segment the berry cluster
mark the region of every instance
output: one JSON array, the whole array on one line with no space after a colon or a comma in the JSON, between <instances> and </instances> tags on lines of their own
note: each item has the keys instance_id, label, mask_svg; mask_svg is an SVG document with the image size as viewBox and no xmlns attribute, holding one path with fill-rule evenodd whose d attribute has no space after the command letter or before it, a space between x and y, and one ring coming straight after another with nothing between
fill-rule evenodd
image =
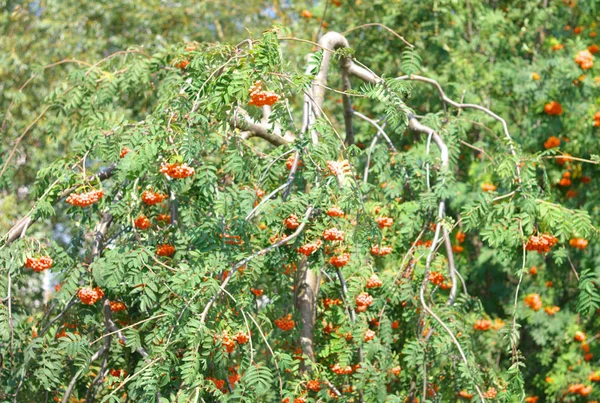
<instances>
[{"instance_id":1,"label":"berry cluster","mask_svg":"<svg viewBox=\"0 0 600 403\"><path fill-rule=\"evenodd\" d=\"M93 288L89 287L84 287L78 291L77 295L81 302L87 305L92 305L101 299L104 295L103 291L98 287Z\"/></svg>"},{"instance_id":2,"label":"berry cluster","mask_svg":"<svg viewBox=\"0 0 600 403\"><path fill-rule=\"evenodd\" d=\"M587 386L584 385L579 383L580 384L573 384L568 387L568 393L575 394L585 397L592 393L592 387L591 385Z\"/></svg>"},{"instance_id":3,"label":"berry cluster","mask_svg":"<svg viewBox=\"0 0 600 403\"><path fill-rule=\"evenodd\" d=\"M123 311L127 309L126 305L123 302L119 301L110 301L110 310L113 312L118 312Z\"/></svg>"},{"instance_id":4,"label":"berry cluster","mask_svg":"<svg viewBox=\"0 0 600 403\"><path fill-rule=\"evenodd\" d=\"M261 289L257 289L251 288L251 293L253 294L257 297L259 297L263 295L263 290Z\"/></svg>"},{"instance_id":5,"label":"berry cluster","mask_svg":"<svg viewBox=\"0 0 600 403\"><path fill-rule=\"evenodd\" d=\"M140 216L134 220L134 225L135 227L140 229L145 230L149 228L151 224L150 220L146 217L146 216L142 215Z\"/></svg>"},{"instance_id":6,"label":"berry cluster","mask_svg":"<svg viewBox=\"0 0 600 403\"><path fill-rule=\"evenodd\" d=\"M171 219L170 215L166 214L158 214L156 217L157 220L159 221L163 221L168 224L170 224L171 220Z\"/></svg>"},{"instance_id":7,"label":"berry cluster","mask_svg":"<svg viewBox=\"0 0 600 403\"><path fill-rule=\"evenodd\" d=\"M221 344L224 346L227 353L232 353L234 350L236 346L235 340L230 338L228 334L224 332L221 339Z\"/></svg>"},{"instance_id":8,"label":"berry cluster","mask_svg":"<svg viewBox=\"0 0 600 403\"><path fill-rule=\"evenodd\" d=\"M576 331L574 335L574 340L578 342L584 342L586 339L586 335L584 332L580 331Z\"/></svg>"},{"instance_id":9,"label":"berry cluster","mask_svg":"<svg viewBox=\"0 0 600 403\"><path fill-rule=\"evenodd\" d=\"M156 254L160 256L172 256L175 252L175 248L173 245L167 244L161 244L157 246Z\"/></svg>"},{"instance_id":10,"label":"berry cluster","mask_svg":"<svg viewBox=\"0 0 600 403\"><path fill-rule=\"evenodd\" d=\"M356 309L357 312L363 312L367 310L369 306L373 303L373 297L369 294L365 292L363 292L356 297L355 301L357 306Z\"/></svg>"},{"instance_id":11,"label":"berry cluster","mask_svg":"<svg viewBox=\"0 0 600 403\"><path fill-rule=\"evenodd\" d=\"M332 306L341 305L342 301L339 299L324 298L323 300L323 304L325 309L329 309Z\"/></svg>"},{"instance_id":12,"label":"berry cluster","mask_svg":"<svg viewBox=\"0 0 600 403\"><path fill-rule=\"evenodd\" d=\"M124 146L120 153L120 157L121 159L125 157L130 151L131 153L131 150L129 148L125 147Z\"/></svg>"},{"instance_id":13,"label":"berry cluster","mask_svg":"<svg viewBox=\"0 0 600 403\"><path fill-rule=\"evenodd\" d=\"M441 286L443 284L444 280L444 276L442 273L433 271L429 273L428 280L432 283L437 286Z\"/></svg>"},{"instance_id":14,"label":"berry cluster","mask_svg":"<svg viewBox=\"0 0 600 403\"><path fill-rule=\"evenodd\" d=\"M314 243L305 244L298 249L298 252L302 254L302 255L309 256L322 246L322 240L318 240Z\"/></svg>"},{"instance_id":15,"label":"berry cluster","mask_svg":"<svg viewBox=\"0 0 600 403\"><path fill-rule=\"evenodd\" d=\"M331 207L327 212L326 214L331 217L343 217L344 215L344 211L337 207Z\"/></svg>"},{"instance_id":16,"label":"berry cluster","mask_svg":"<svg viewBox=\"0 0 600 403\"><path fill-rule=\"evenodd\" d=\"M223 391L225 390L225 381L223 380L218 379L210 377L207 377L206 380L208 380L212 381L215 387L216 388Z\"/></svg>"},{"instance_id":17,"label":"berry cluster","mask_svg":"<svg viewBox=\"0 0 600 403\"><path fill-rule=\"evenodd\" d=\"M560 115L563 113L563 109L560 103L556 101L551 101L544 106L544 112L549 115Z\"/></svg>"},{"instance_id":18,"label":"berry cluster","mask_svg":"<svg viewBox=\"0 0 600 403\"><path fill-rule=\"evenodd\" d=\"M158 193L156 193L150 190L145 190L142 194L141 198L144 203L148 205L154 205L160 203L164 200L168 198L168 196L164 194Z\"/></svg>"},{"instance_id":19,"label":"berry cluster","mask_svg":"<svg viewBox=\"0 0 600 403\"><path fill-rule=\"evenodd\" d=\"M497 395L497 391L494 387L490 387L487 391L483 393L484 398L489 399L494 399Z\"/></svg>"},{"instance_id":20,"label":"berry cluster","mask_svg":"<svg viewBox=\"0 0 600 403\"><path fill-rule=\"evenodd\" d=\"M110 373L111 376L116 377L124 377L128 374L127 373L125 370L121 369L111 369L109 373Z\"/></svg>"},{"instance_id":21,"label":"berry cluster","mask_svg":"<svg viewBox=\"0 0 600 403\"><path fill-rule=\"evenodd\" d=\"M337 176L345 173L350 170L350 165L347 159L342 161L327 161L327 167L331 175Z\"/></svg>"},{"instance_id":22,"label":"berry cluster","mask_svg":"<svg viewBox=\"0 0 600 403\"><path fill-rule=\"evenodd\" d=\"M561 141L560 140L558 137L554 136L550 136L544 143L544 148L549 149L554 148L560 146Z\"/></svg>"},{"instance_id":23,"label":"berry cluster","mask_svg":"<svg viewBox=\"0 0 600 403\"><path fill-rule=\"evenodd\" d=\"M540 295L536 293L532 294L528 294L524 299L525 304L535 311L538 311L542 306L542 301Z\"/></svg>"},{"instance_id":24,"label":"berry cluster","mask_svg":"<svg viewBox=\"0 0 600 403\"><path fill-rule=\"evenodd\" d=\"M194 174L194 168L187 165L187 163L175 163L169 164L167 163L163 163L160 168L160 172L165 174L169 177L179 179L188 177Z\"/></svg>"},{"instance_id":25,"label":"berry cluster","mask_svg":"<svg viewBox=\"0 0 600 403\"><path fill-rule=\"evenodd\" d=\"M428 240L424 241L420 239L419 239L412 245L416 247L423 246L427 248L431 247L432 243L432 240Z\"/></svg>"},{"instance_id":26,"label":"berry cluster","mask_svg":"<svg viewBox=\"0 0 600 403\"><path fill-rule=\"evenodd\" d=\"M393 218L384 216L382 217L378 217L376 220L377 223L380 228L382 229L386 227L390 227L392 226L394 222Z\"/></svg>"},{"instance_id":27,"label":"berry cluster","mask_svg":"<svg viewBox=\"0 0 600 403\"><path fill-rule=\"evenodd\" d=\"M481 185L482 191L487 192L492 192L496 190L497 189L495 185L488 183L484 183Z\"/></svg>"},{"instance_id":28,"label":"berry cluster","mask_svg":"<svg viewBox=\"0 0 600 403\"><path fill-rule=\"evenodd\" d=\"M490 321L486 319L480 319L479 321L478 319L474 325L474 329L476 330L483 331L488 331L491 326L491 321Z\"/></svg>"},{"instance_id":29,"label":"berry cluster","mask_svg":"<svg viewBox=\"0 0 600 403\"><path fill-rule=\"evenodd\" d=\"M250 100L249 105L253 105L259 107L266 106L271 106L275 103L280 99L279 95L269 91L262 91L262 82L259 80L254 83L249 89Z\"/></svg>"},{"instance_id":30,"label":"berry cluster","mask_svg":"<svg viewBox=\"0 0 600 403\"><path fill-rule=\"evenodd\" d=\"M26 261L25 266L35 271L35 272L39 272L43 271L52 267L53 263L53 259L48 256L44 256L37 258L27 258Z\"/></svg>"},{"instance_id":31,"label":"berry cluster","mask_svg":"<svg viewBox=\"0 0 600 403\"><path fill-rule=\"evenodd\" d=\"M343 267L348 264L348 263L350 259L350 254L346 253L338 256L334 256L329 259L329 263L334 266L338 268Z\"/></svg>"},{"instance_id":32,"label":"berry cluster","mask_svg":"<svg viewBox=\"0 0 600 403\"><path fill-rule=\"evenodd\" d=\"M600 373L596 372L594 372L588 376L588 379L593 382L600 382Z\"/></svg>"},{"instance_id":33,"label":"berry cluster","mask_svg":"<svg viewBox=\"0 0 600 403\"><path fill-rule=\"evenodd\" d=\"M246 344L249 340L250 339L248 335L245 333L241 331L237 331L239 332L235 335L235 339L238 344Z\"/></svg>"},{"instance_id":34,"label":"berry cluster","mask_svg":"<svg viewBox=\"0 0 600 403\"><path fill-rule=\"evenodd\" d=\"M330 241L343 241L344 239L344 232L335 228L331 228L326 230L323 232L323 239Z\"/></svg>"},{"instance_id":35,"label":"berry cluster","mask_svg":"<svg viewBox=\"0 0 600 403\"><path fill-rule=\"evenodd\" d=\"M103 194L103 190L94 190L80 194L72 193L67 197L66 202L75 206L82 207L86 207L93 204L97 202L102 198Z\"/></svg>"},{"instance_id":36,"label":"berry cluster","mask_svg":"<svg viewBox=\"0 0 600 403\"><path fill-rule=\"evenodd\" d=\"M396 366L396 367L391 368L391 373L396 376L400 376L401 372L401 368L400 366Z\"/></svg>"},{"instance_id":37,"label":"berry cluster","mask_svg":"<svg viewBox=\"0 0 600 403\"><path fill-rule=\"evenodd\" d=\"M531 251L537 251L540 253L548 253L554 245L558 244L558 239L551 235L547 234L543 234L539 236L531 235L526 245L526 250Z\"/></svg>"},{"instance_id":38,"label":"berry cluster","mask_svg":"<svg viewBox=\"0 0 600 403\"><path fill-rule=\"evenodd\" d=\"M367 342L374 339L375 335L376 335L374 331L369 329L365 332L364 339L364 341Z\"/></svg>"},{"instance_id":39,"label":"berry cluster","mask_svg":"<svg viewBox=\"0 0 600 403\"><path fill-rule=\"evenodd\" d=\"M574 247L575 248L583 250L584 249L588 246L588 242L586 239L582 238L571 238L569 242L570 246Z\"/></svg>"},{"instance_id":40,"label":"berry cluster","mask_svg":"<svg viewBox=\"0 0 600 403\"><path fill-rule=\"evenodd\" d=\"M600 111L599 111L595 113L593 117L594 121L593 126L598 127L600 127Z\"/></svg>"},{"instance_id":41,"label":"berry cluster","mask_svg":"<svg viewBox=\"0 0 600 403\"><path fill-rule=\"evenodd\" d=\"M366 286L366 288L378 288L382 286L384 284L383 283L379 278L377 275L373 274L367 281Z\"/></svg>"},{"instance_id":42,"label":"berry cluster","mask_svg":"<svg viewBox=\"0 0 600 403\"><path fill-rule=\"evenodd\" d=\"M556 313L560 311L560 307L556 306L551 306L553 307L547 306L549 307L545 307L544 310L548 315L552 316L556 314Z\"/></svg>"},{"instance_id":43,"label":"berry cluster","mask_svg":"<svg viewBox=\"0 0 600 403\"><path fill-rule=\"evenodd\" d=\"M371 247L370 252L372 255L377 256L384 256L389 254L393 251L392 247L386 246L378 247L380 246L375 245Z\"/></svg>"},{"instance_id":44,"label":"berry cluster","mask_svg":"<svg viewBox=\"0 0 600 403\"><path fill-rule=\"evenodd\" d=\"M340 364L336 363L335 365L331 366L331 368L332 372L338 375L348 375L353 374L355 370L359 368L360 366L361 365L357 364L353 367L351 366L341 367Z\"/></svg>"},{"instance_id":45,"label":"berry cluster","mask_svg":"<svg viewBox=\"0 0 600 403\"><path fill-rule=\"evenodd\" d=\"M567 171L563 173L562 176L561 180L559 182L559 186L567 187L571 185L571 178L570 180L571 173Z\"/></svg>"},{"instance_id":46,"label":"berry cluster","mask_svg":"<svg viewBox=\"0 0 600 403\"><path fill-rule=\"evenodd\" d=\"M295 158L295 155L293 154L289 156L286 161L286 168L289 170L291 170L293 166ZM304 165L302 161L303 160L299 160L297 166L300 167Z\"/></svg>"},{"instance_id":47,"label":"berry cluster","mask_svg":"<svg viewBox=\"0 0 600 403\"><path fill-rule=\"evenodd\" d=\"M593 62L593 57L592 53L588 50L583 50L578 53L575 58L575 62L579 65L581 69L586 70L588 70L592 68L594 63Z\"/></svg>"},{"instance_id":48,"label":"berry cluster","mask_svg":"<svg viewBox=\"0 0 600 403\"><path fill-rule=\"evenodd\" d=\"M316 379L308 381L306 386L308 390L310 390L314 392L318 392L321 390L320 381Z\"/></svg>"},{"instance_id":49,"label":"berry cluster","mask_svg":"<svg viewBox=\"0 0 600 403\"><path fill-rule=\"evenodd\" d=\"M279 319L274 320L275 325L279 328L284 331L291 331L294 327L295 323L291 318L291 314L288 314L288 315Z\"/></svg>"},{"instance_id":50,"label":"berry cluster","mask_svg":"<svg viewBox=\"0 0 600 403\"><path fill-rule=\"evenodd\" d=\"M292 214L289 217L284 220L284 225L285 225L287 229L296 229L300 224L296 215Z\"/></svg>"}]
</instances>

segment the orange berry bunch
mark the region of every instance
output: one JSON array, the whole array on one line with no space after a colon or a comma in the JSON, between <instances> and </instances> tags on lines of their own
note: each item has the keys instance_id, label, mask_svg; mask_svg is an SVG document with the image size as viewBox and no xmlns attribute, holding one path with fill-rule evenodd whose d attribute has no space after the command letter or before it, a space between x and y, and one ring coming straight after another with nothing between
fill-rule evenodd
<instances>
[{"instance_id":1,"label":"orange berry bunch","mask_svg":"<svg viewBox=\"0 0 600 403\"><path fill-rule=\"evenodd\" d=\"M248 105L253 105L259 107L266 106L264 105L271 106L281 98L277 94L267 91L262 91L262 82L259 80L254 83L249 89L249 94L251 99Z\"/></svg>"},{"instance_id":2,"label":"orange berry bunch","mask_svg":"<svg viewBox=\"0 0 600 403\"><path fill-rule=\"evenodd\" d=\"M188 177L194 174L194 169L186 164L188 163L175 163L171 164L163 163L160 168L160 172L165 174L169 177L179 179Z\"/></svg>"},{"instance_id":3,"label":"orange berry bunch","mask_svg":"<svg viewBox=\"0 0 600 403\"><path fill-rule=\"evenodd\" d=\"M540 397L536 396L525 397L525 403L537 403Z\"/></svg>"},{"instance_id":4,"label":"orange berry bunch","mask_svg":"<svg viewBox=\"0 0 600 403\"><path fill-rule=\"evenodd\" d=\"M591 69L593 66L593 57L592 53L588 50L583 50L578 53L575 58L575 62L579 65L581 69L586 70Z\"/></svg>"},{"instance_id":5,"label":"orange berry bunch","mask_svg":"<svg viewBox=\"0 0 600 403\"><path fill-rule=\"evenodd\" d=\"M570 176L571 176L570 172L567 171L562 174L562 177L560 181L559 182L559 186L561 186L566 187L571 185L571 181Z\"/></svg>"},{"instance_id":6,"label":"orange berry bunch","mask_svg":"<svg viewBox=\"0 0 600 403\"><path fill-rule=\"evenodd\" d=\"M352 366L341 367L340 364L336 364L331 367L332 372L333 372L338 375L347 375L351 374L355 371L354 370Z\"/></svg>"},{"instance_id":7,"label":"orange berry bunch","mask_svg":"<svg viewBox=\"0 0 600 403\"><path fill-rule=\"evenodd\" d=\"M525 304L529 306L532 310L537 311L542 308L542 301L540 295L536 293L532 294L528 294L524 299Z\"/></svg>"},{"instance_id":8,"label":"orange berry bunch","mask_svg":"<svg viewBox=\"0 0 600 403\"><path fill-rule=\"evenodd\" d=\"M586 239L582 238L572 238L569 242L570 246L574 247L575 248L583 250L584 249L588 246L588 242Z\"/></svg>"},{"instance_id":9,"label":"orange berry bunch","mask_svg":"<svg viewBox=\"0 0 600 403\"><path fill-rule=\"evenodd\" d=\"M457 231L455 238L457 242L462 243L465 241L466 234L460 231Z\"/></svg>"},{"instance_id":10,"label":"orange berry bunch","mask_svg":"<svg viewBox=\"0 0 600 403\"><path fill-rule=\"evenodd\" d=\"M540 253L548 253L554 245L558 244L558 239L551 235L547 234L543 234L539 236L531 235L526 245L526 250L531 251L537 251Z\"/></svg>"},{"instance_id":11,"label":"orange berry bunch","mask_svg":"<svg viewBox=\"0 0 600 403\"><path fill-rule=\"evenodd\" d=\"M173 245L167 244L161 244L157 246L156 254L160 256L172 256L175 252L175 248Z\"/></svg>"},{"instance_id":12,"label":"orange berry bunch","mask_svg":"<svg viewBox=\"0 0 600 403\"><path fill-rule=\"evenodd\" d=\"M481 185L482 191L487 192L492 192L496 190L497 189L495 185L488 183L484 183Z\"/></svg>"},{"instance_id":13,"label":"orange berry bunch","mask_svg":"<svg viewBox=\"0 0 600 403\"><path fill-rule=\"evenodd\" d=\"M121 159L125 157L131 150L129 148L125 147L124 146L120 153L120 157Z\"/></svg>"},{"instance_id":14,"label":"orange berry bunch","mask_svg":"<svg viewBox=\"0 0 600 403\"><path fill-rule=\"evenodd\" d=\"M346 173L350 168L350 165L347 159L342 161L327 161L327 167L329 171L330 174L335 176Z\"/></svg>"},{"instance_id":15,"label":"orange berry bunch","mask_svg":"<svg viewBox=\"0 0 600 403\"><path fill-rule=\"evenodd\" d=\"M126 305L122 302L120 301L110 301L110 310L113 312L118 312L123 311L127 309Z\"/></svg>"},{"instance_id":16,"label":"orange berry bunch","mask_svg":"<svg viewBox=\"0 0 600 403\"><path fill-rule=\"evenodd\" d=\"M326 230L323 232L323 239L330 241L343 241L344 239L344 232L335 228L331 228Z\"/></svg>"},{"instance_id":17,"label":"orange berry bunch","mask_svg":"<svg viewBox=\"0 0 600 403\"><path fill-rule=\"evenodd\" d=\"M257 297L259 297L263 295L263 290L261 289L257 289L251 288L251 293L253 294Z\"/></svg>"},{"instance_id":18,"label":"orange berry bunch","mask_svg":"<svg viewBox=\"0 0 600 403\"><path fill-rule=\"evenodd\" d=\"M544 143L544 147L547 149L555 148L556 147L560 146L560 140L558 137L554 136L550 136Z\"/></svg>"},{"instance_id":19,"label":"orange berry bunch","mask_svg":"<svg viewBox=\"0 0 600 403\"><path fill-rule=\"evenodd\" d=\"M127 373L125 370L121 369L111 369L110 371L110 375L114 377L124 377L128 374Z\"/></svg>"},{"instance_id":20,"label":"orange berry bunch","mask_svg":"<svg viewBox=\"0 0 600 403\"><path fill-rule=\"evenodd\" d=\"M178 62L174 63L174 66L183 70L184 69L189 65L189 61L186 59L184 59Z\"/></svg>"},{"instance_id":21,"label":"orange berry bunch","mask_svg":"<svg viewBox=\"0 0 600 403\"><path fill-rule=\"evenodd\" d=\"M386 246L378 247L380 246L375 245L371 247L370 252L372 255L377 256L384 256L389 254L393 251L392 247Z\"/></svg>"},{"instance_id":22,"label":"orange berry bunch","mask_svg":"<svg viewBox=\"0 0 600 403\"><path fill-rule=\"evenodd\" d=\"M594 372L588 376L588 379L593 382L600 382L600 373L596 372Z\"/></svg>"},{"instance_id":23,"label":"orange berry bunch","mask_svg":"<svg viewBox=\"0 0 600 403\"><path fill-rule=\"evenodd\" d=\"M320 381L316 379L314 380L312 380L308 381L306 386L308 390L315 391L313 392L318 392L321 390Z\"/></svg>"},{"instance_id":24,"label":"orange berry bunch","mask_svg":"<svg viewBox=\"0 0 600 403\"><path fill-rule=\"evenodd\" d=\"M437 286L441 286L443 284L444 280L444 276L442 273L433 271L429 273L428 280L432 283Z\"/></svg>"},{"instance_id":25,"label":"orange berry bunch","mask_svg":"<svg viewBox=\"0 0 600 403\"><path fill-rule=\"evenodd\" d=\"M544 106L544 112L549 115L560 115L563 113L563 109L560 103L556 101L551 101Z\"/></svg>"},{"instance_id":26,"label":"orange berry bunch","mask_svg":"<svg viewBox=\"0 0 600 403\"><path fill-rule=\"evenodd\" d=\"M366 286L366 288L378 288L382 286L384 284L383 283L379 278L377 275L373 274L367 281Z\"/></svg>"},{"instance_id":27,"label":"orange berry bunch","mask_svg":"<svg viewBox=\"0 0 600 403\"><path fill-rule=\"evenodd\" d=\"M101 299L104 295L103 291L98 287L93 288L89 287L84 287L78 291L77 295L81 302L87 305L92 305Z\"/></svg>"},{"instance_id":28,"label":"orange berry bunch","mask_svg":"<svg viewBox=\"0 0 600 403\"><path fill-rule=\"evenodd\" d=\"M309 256L315 252L316 250L320 248L322 244L322 240L318 240L314 243L305 244L298 249L298 252L306 256Z\"/></svg>"},{"instance_id":29,"label":"orange berry bunch","mask_svg":"<svg viewBox=\"0 0 600 403\"><path fill-rule=\"evenodd\" d=\"M355 301L357 306L356 311L361 312L363 312L367 310L369 306L373 303L373 297L369 294L365 292L363 292L356 297Z\"/></svg>"},{"instance_id":30,"label":"orange berry bunch","mask_svg":"<svg viewBox=\"0 0 600 403\"><path fill-rule=\"evenodd\" d=\"M350 254L346 253L338 256L334 256L329 259L329 263L334 266L338 268L343 267L348 264L348 263L350 259Z\"/></svg>"},{"instance_id":31,"label":"orange berry bunch","mask_svg":"<svg viewBox=\"0 0 600 403\"><path fill-rule=\"evenodd\" d=\"M580 331L576 331L574 336L574 340L578 342L584 342L586 339L586 335L584 332Z\"/></svg>"},{"instance_id":32,"label":"orange berry bunch","mask_svg":"<svg viewBox=\"0 0 600 403\"><path fill-rule=\"evenodd\" d=\"M237 331L239 332L235 335L235 339L238 344L246 344L249 340L249 336L245 333L241 331Z\"/></svg>"},{"instance_id":33,"label":"orange berry bunch","mask_svg":"<svg viewBox=\"0 0 600 403\"><path fill-rule=\"evenodd\" d=\"M593 117L594 121L593 125L596 127L600 127L600 111L599 111L595 113Z\"/></svg>"},{"instance_id":34,"label":"orange berry bunch","mask_svg":"<svg viewBox=\"0 0 600 403\"><path fill-rule=\"evenodd\" d=\"M432 240L428 240L424 241L420 239L413 244L416 247L423 246L427 248L432 246Z\"/></svg>"},{"instance_id":35,"label":"orange berry bunch","mask_svg":"<svg viewBox=\"0 0 600 403\"><path fill-rule=\"evenodd\" d=\"M586 386L582 384L573 384L568 387L568 393L574 394L578 394L581 396L585 397L592 393L592 386Z\"/></svg>"},{"instance_id":36,"label":"orange berry bunch","mask_svg":"<svg viewBox=\"0 0 600 403\"><path fill-rule=\"evenodd\" d=\"M476 330L483 331L488 331L491 326L491 321L490 321L486 319L480 319L479 321L478 319L474 325L474 329Z\"/></svg>"},{"instance_id":37,"label":"orange berry bunch","mask_svg":"<svg viewBox=\"0 0 600 403\"><path fill-rule=\"evenodd\" d=\"M324 298L323 300L323 304L325 309L329 309L331 306L340 305L341 305L342 301L339 299Z\"/></svg>"},{"instance_id":38,"label":"orange berry bunch","mask_svg":"<svg viewBox=\"0 0 600 403\"><path fill-rule=\"evenodd\" d=\"M290 155L286 161L286 168L289 170L291 170L293 166L295 158L295 155L293 154L291 155ZM299 160L297 166L300 167L304 165L302 161L303 160Z\"/></svg>"},{"instance_id":39,"label":"orange berry bunch","mask_svg":"<svg viewBox=\"0 0 600 403\"><path fill-rule=\"evenodd\" d=\"M382 229L386 227L390 227L392 226L394 221L393 218L389 217L378 217L376 220L377 223L380 228Z\"/></svg>"},{"instance_id":40,"label":"orange berry bunch","mask_svg":"<svg viewBox=\"0 0 600 403\"><path fill-rule=\"evenodd\" d=\"M373 330L368 329L365 333L364 340L366 342L373 340L376 334Z\"/></svg>"},{"instance_id":41,"label":"orange berry bunch","mask_svg":"<svg viewBox=\"0 0 600 403\"><path fill-rule=\"evenodd\" d=\"M171 221L171 219L170 215L166 214L158 214L156 218L159 221L163 221L167 223L168 225Z\"/></svg>"},{"instance_id":42,"label":"orange berry bunch","mask_svg":"<svg viewBox=\"0 0 600 403\"><path fill-rule=\"evenodd\" d=\"M337 207L331 207L327 212L326 214L331 217L343 217L344 215L344 211Z\"/></svg>"},{"instance_id":43,"label":"orange berry bunch","mask_svg":"<svg viewBox=\"0 0 600 403\"><path fill-rule=\"evenodd\" d=\"M289 217L284 220L284 225L285 225L287 229L296 229L300 224L296 215L292 214Z\"/></svg>"},{"instance_id":44,"label":"orange berry bunch","mask_svg":"<svg viewBox=\"0 0 600 403\"><path fill-rule=\"evenodd\" d=\"M236 346L235 340L229 337L229 335L224 331L222 335L221 336L221 343L227 353L232 353L234 350ZM215 341L217 340L217 336L215 336Z\"/></svg>"},{"instance_id":45,"label":"orange berry bunch","mask_svg":"<svg viewBox=\"0 0 600 403\"><path fill-rule=\"evenodd\" d=\"M53 263L53 259L48 256L44 256L37 258L27 258L26 261L25 266L37 272L41 272L52 267Z\"/></svg>"},{"instance_id":46,"label":"orange berry bunch","mask_svg":"<svg viewBox=\"0 0 600 403\"><path fill-rule=\"evenodd\" d=\"M465 399L470 400L472 399L473 395L474 394L470 393L465 390L462 390L459 392L459 396Z\"/></svg>"},{"instance_id":47,"label":"orange berry bunch","mask_svg":"<svg viewBox=\"0 0 600 403\"><path fill-rule=\"evenodd\" d=\"M135 227L140 229L145 230L149 228L151 224L150 220L146 217L146 216L142 215L140 216L134 220L134 225Z\"/></svg>"},{"instance_id":48,"label":"orange berry bunch","mask_svg":"<svg viewBox=\"0 0 600 403\"><path fill-rule=\"evenodd\" d=\"M483 393L484 398L489 399L494 399L497 395L497 391L494 387L490 387L487 391Z\"/></svg>"},{"instance_id":49,"label":"orange berry bunch","mask_svg":"<svg viewBox=\"0 0 600 403\"><path fill-rule=\"evenodd\" d=\"M220 390L224 390L225 385L225 381L223 380L218 379L210 377L207 377L206 380L208 380L212 381L215 387L216 388Z\"/></svg>"},{"instance_id":50,"label":"orange berry bunch","mask_svg":"<svg viewBox=\"0 0 600 403\"><path fill-rule=\"evenodd\" d=\"M291 318L291 314L288 314L288 315L279 319L274 320L275 325L279 328L284 331L291 331L294 327L295 323Z\"/></svg>"},{"instance_id":51,"label":"orange berry bunch","mask_svg":"<svg viewBox=\"0 0 600 403\"><path fill-rule=\"evenodd\" d=\"M168 198L168 196L164 194L158 193L149 190L145 190L142 194L141 198L144 203L148 205L154 205L160 203L164 200Z\"/></svg>"},{"instance_id":52,"label":"orange berry bunch","mask_svg":"<svg viewBox=\"0 0 600 403\"><path fill-rule=\"evenodd\" d=\"M588 51L592 54L596 54L600 51L600 47L596 44L595 44L588 46Z\"/></svg>"},{"instance_id":53,"label":"orange berry bunch","mask_svg":"<svg viewBox=\"0 0 600 403\"><path fill-rule=\"evenodd\" d=\"M75 206L82 207L86 207L93 204L97 202L102 198L103 194L103 190L91 190L91 191L79 194L75 193L72 193L67 197L66 202Z\"/></svg>"},{"instance_id":54,"label":"orange berry bunch","mask_svg":"<svg viewBox=\"0 0 600 403\"><path fill-rule=\"evenodd\" d=\"M544 308L544 310L548 315L552 316L556 314L556 313L560 311L560 307L556 306L551 306L553 307L548 306Z\"/></svg>"}]
</instances>

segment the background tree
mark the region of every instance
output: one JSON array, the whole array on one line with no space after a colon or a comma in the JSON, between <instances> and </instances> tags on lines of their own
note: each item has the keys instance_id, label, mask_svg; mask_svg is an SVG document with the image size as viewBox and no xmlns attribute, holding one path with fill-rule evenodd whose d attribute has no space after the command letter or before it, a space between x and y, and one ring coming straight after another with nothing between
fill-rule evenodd
<instances>
[{"instance_id":1,"label":"background tree","mask_svg":"<svg viewBox=\"0 0 600 403\"><path fill-rule=\"evenodd\" d=\"M596 24L598 2L568 2L435 1L419 4L331 0L326 3L171 4L155 3L5 2L2 17L2 143L0 183L6 233L0 247L0 324L2 399L6 401L362 401L448 401L477 399L495 401L592 401L596 396L597 282L597 209L595 205L599 114ZM32 285L48 272L60 283L45 303Z\"/></svg>"}]
</instances>

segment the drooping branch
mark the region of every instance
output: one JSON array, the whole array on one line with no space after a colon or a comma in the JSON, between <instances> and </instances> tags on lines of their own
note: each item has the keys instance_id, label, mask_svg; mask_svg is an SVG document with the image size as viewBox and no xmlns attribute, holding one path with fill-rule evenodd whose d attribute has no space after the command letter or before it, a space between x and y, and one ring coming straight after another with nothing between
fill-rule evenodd
<instances>
[{"instance_id":1,"label":"drooping branch","mask_svg":"<svg viewBox=\"0 0 600 403\"><path fill-rule=\"evenodd\" d=\"M254 137L260 137L275 146L279 146L286 145L294 141L293 135L290 133L286 133L283 137L277 134L269 131L265 125L256 122L250 117L246 111L241 108L237 108L231 119L231 127L240 129L242 132L242 138L247 139Z\"/></svg>"}]
</instances>

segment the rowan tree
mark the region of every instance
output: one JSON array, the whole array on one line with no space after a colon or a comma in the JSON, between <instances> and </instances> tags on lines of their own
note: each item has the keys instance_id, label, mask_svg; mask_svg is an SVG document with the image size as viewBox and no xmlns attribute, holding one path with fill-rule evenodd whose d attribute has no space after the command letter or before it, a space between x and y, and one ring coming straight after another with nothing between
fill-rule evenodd
<instances>
[{"instance_id":1,"label":"rowan tree","mask_svg":"<svg viewBox=\"0 0 600 403\"><path fill-rule=\"evenodd\" d=\"M595 3L471 1L462 6L446 0L422 5L334 0L317 5L272 5L276 26L242 35L243 20L232 10L227 37L217 17L212 34L189 39L193 23L175 29L157 7L143 23L147 35L133 40L125 22L111 47L105 37L107 26L72 41L67 53L10 83L4 116L1 181L4 210L21 201L0 244L0 328L2 401L161 402L236 401L294 402L339 401L355 402L538 401L592 401L597 398L596 345L598 295L596 177L600 108ZM49 15L37 6L8 5L4 21L31 21L33 32L41 33L45 15L70 16L51 1ZM56 288L44 300L30 285L51 272ZM32 43L24 28L5 23L13 43ZM75 48L96 36L99 42L83 54L97 59L80 61ZM160 26L172 33L170 42L149 43ZM30 82L47 90L28 99ZM167 7L168 13L185 20L186 10ZM124 15L141 15L139 5L123 8ZM55 137L62 145L34 150ZM6 60L6 76L20 69ZM52 72L47 81L34 78L47 70ZM28 172L22 158L35 160ZM29 187L24 198L16 185ZM76 1L65 10L80 10Z\"/></svg>"}]
</instances>

